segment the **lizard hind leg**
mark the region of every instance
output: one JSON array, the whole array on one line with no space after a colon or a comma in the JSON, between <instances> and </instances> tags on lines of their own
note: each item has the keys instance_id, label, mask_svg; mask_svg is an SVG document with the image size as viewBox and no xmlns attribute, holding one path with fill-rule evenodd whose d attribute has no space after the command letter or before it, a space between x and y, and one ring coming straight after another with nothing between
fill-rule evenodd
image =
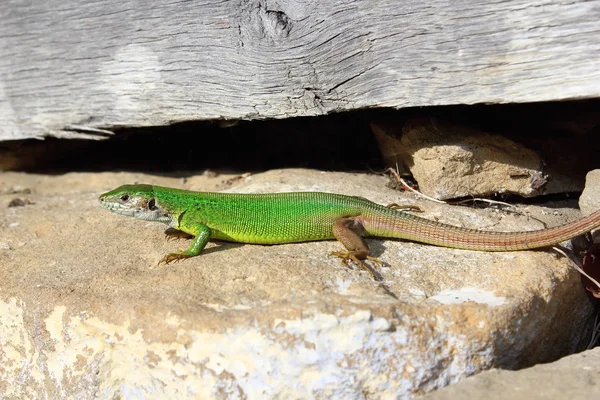
<instances>
[{"instance_id":1,"label":"lizard hind leg","mask_svg":"<svg viewBox=\"0 0 600 400\"><path fill-rule=\"evenodd\" d=\"M359 265L373 275L374 279L381 280L381 276L363 261L368 260L383 265L383 261L369 255L370 251L367 244L362 236L365 232L364 228L360 222L353 218L339 218L334 224L333 229L333 233L337 240L343 244L346 250L334 251L329 254L340 258L343 264L350 267L351 261Z\"/></svg>"}]
</instances>

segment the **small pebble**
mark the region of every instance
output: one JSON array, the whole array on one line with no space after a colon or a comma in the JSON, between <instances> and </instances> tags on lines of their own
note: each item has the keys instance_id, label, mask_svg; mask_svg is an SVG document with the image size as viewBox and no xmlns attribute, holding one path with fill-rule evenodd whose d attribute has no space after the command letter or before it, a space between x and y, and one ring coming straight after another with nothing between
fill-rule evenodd
<instances>
[{"instance_id":1,"label":"small pebble","mask_svg":"<svg viewBox=\"0 0 600 400\"><path fill-rule=\"evenodd\" d=\"M29 205L33 203L27 199L15 198L9 202L8 207L16 207Z\"/></svg>"}]
</instances>

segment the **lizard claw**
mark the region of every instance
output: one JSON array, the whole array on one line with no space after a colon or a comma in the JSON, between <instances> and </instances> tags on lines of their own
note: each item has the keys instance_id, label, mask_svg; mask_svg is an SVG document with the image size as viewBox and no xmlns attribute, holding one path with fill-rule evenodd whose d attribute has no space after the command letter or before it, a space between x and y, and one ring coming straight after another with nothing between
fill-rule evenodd
<instances>
[{"instance_id":1,"label":"lizard claw","mask_svg":"<svg viewBox=\"0 0 600 400\"><path fill-rule=\"evenodd\" d=\"M330 255L340 258L342 263L346 266L350 268L353 263L358 265L362 268L367 271L372 275L373 279L379 282L383 280L383 277L374 269L370 266L364 261L365 259L373 262L382 266L386 263L377 258L367 255L361 254L360 258L359 256L360 253L351 251L343 250L330 252Z\"/></svg>"},{"instance_id":2,"label":"lizard claw","mask_svg":"<svg viewBox=\"0 0 600 400\"><path fill-rule=\"evenodd\" d=\"M351 252L347 251L339 250L341 251L333 251L328 255L334 256L339 258L342 263L348 267L352 266L351 265L350 261L358 261L358 260L355 255L352 255Z\"/></svg>"},{"instance_id":3,"label":"lizard claw","mask_svg":"<svg viewBox=\"0 0 600 400\"><path fill-rule=\"evenodd\" d=\"M179 253L170 253L164 257L158 262L158 266L160 266L162 262L166 265L171 264L169 263L175 262L191 257L190 255Z\"/></svg>"}]
</instances>

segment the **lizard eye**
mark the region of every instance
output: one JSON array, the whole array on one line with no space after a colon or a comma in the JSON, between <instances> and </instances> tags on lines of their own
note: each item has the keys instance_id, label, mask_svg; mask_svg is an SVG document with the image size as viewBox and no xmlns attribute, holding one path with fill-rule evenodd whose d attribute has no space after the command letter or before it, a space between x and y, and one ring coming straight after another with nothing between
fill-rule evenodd
<instances>
[{"instance_id":1,"label":"lizard eye","mask_svg":"<svg viewBox=\"0 0 600 400\"><path fill-rule=\"evenodd\" d=\"M151 210L155 210L157 208L155 204L155 199L151 199L148 203L148 209Z\"/></svg>"},{"instance_id":2,"label":"lizard eye","mask_svg":"<svg viewBox=\"0 0 600 400\"><path fill-rule=\"evenodd\" d=\"M121 201L124 202L128 201L130 196L127 194L123 194L120 198Z\"/></svg>"}]
</instances>

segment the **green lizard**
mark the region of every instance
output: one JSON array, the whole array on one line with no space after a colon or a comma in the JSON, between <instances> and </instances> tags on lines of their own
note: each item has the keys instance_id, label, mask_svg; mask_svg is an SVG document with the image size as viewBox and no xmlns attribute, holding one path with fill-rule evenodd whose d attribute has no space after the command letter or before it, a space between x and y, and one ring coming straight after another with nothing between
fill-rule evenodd
<instances>
[{"instance_id":1,"label":"green lizard","mask_svg":"<svg viewBox=\"0 0 600 400\"><path fill-rule=\"evenodd\" d=\"M144 220L162 222L177 230L171 236L194 236L193 241L187 250L166 255L161 261L167 263L199 255L210 239L256 244L277 244L336 239L344 245L347 250L332 252L346 263L351 260L359 263L365 259L379 261L369 255L369 249L363 237L400 238L440 246L479 251L511 251L531 249L551 246L600 227L600 211L576 221L557 227L533 231L511 232L495 232L474 230L443 224L375 203L360 197L318 192L299 192L268 194L238 194L190 191L143 184L121 186L98 197L102 207L119 214L131 216Z\"/></svg>"}]
</instances>

